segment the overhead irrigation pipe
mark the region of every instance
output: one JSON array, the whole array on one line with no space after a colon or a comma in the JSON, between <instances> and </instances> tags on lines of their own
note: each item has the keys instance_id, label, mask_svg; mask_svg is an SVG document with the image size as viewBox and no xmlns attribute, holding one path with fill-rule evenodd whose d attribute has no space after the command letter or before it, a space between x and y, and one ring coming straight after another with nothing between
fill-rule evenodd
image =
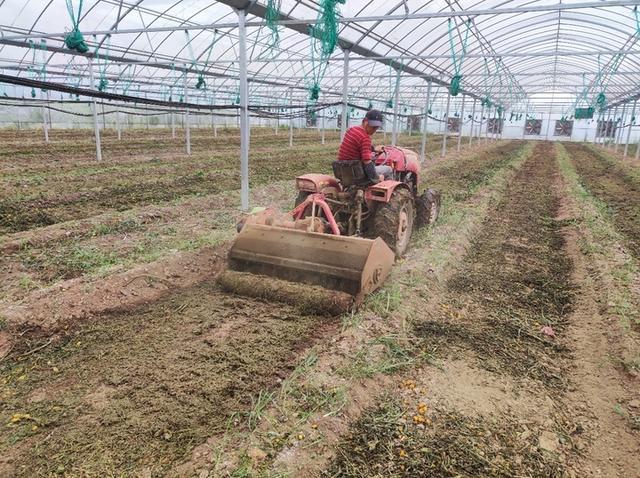
<instances>
[{"instance_id":1,"label":"overhead irrigation pipe","mask_svg":"<svg viewBox=\"0 0 640 478\"><path fill-rule=\"evenodd\" d=\"M351 17L338 17L337 22L342 24L355 23L367 23L389 21L418 20L437 18L470 17L485 15L496 15L562 11L595 8L600 9L616 7L634 6L638 5L638 0L608 0L606 1L573 3L565 4L561 3L546 5L504 8L431 12L418 12L401 15L382 15ZM150 33L192 30L207 30L231 28L239 28L239 22L222 22L217 23L198 25L188 25L157 27L84 31L84 35L104 35ZM33 33L17 35L5 35L4 38L10 40L19 40L31 38L63 38L69 32L58 32L54 33ZM309 26L315 23L317 19L295 19L281 16L278 25L289 26ZM253 2L246 1L231 1L221 2L237 8L248 8ZM267 21L247 21L244 27L262 27L267 25Z\"/></svg>"}]
</instances>

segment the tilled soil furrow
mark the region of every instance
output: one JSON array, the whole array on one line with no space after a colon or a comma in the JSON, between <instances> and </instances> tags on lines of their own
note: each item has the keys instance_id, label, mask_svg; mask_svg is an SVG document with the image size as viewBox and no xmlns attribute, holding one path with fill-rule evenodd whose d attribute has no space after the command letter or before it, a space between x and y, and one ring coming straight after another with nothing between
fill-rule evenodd
<instances>
[{"instance_id":1,"label":"tilled soil furrow","mask_svg":"<svg viewBox=\"0 0 640 478\"><path fill-rule=\"evenodd\" d=\"M562 391L566 383L561 369L569 350L541 330L551 334L565 330L572 295L571 264L563 250L562 222L555 220L559 209L559 198L552 185L558 171L552 145L545 143L537 145L533 153L523 164L472 240L458 270L445 282L439 306L425 309L414 321L413 328L422 350L443 361L443 371L422 369L415 380L403 380L400 391L390 391L378 398L379 404L366 410L344 438L324 476L338 477L395 476L564 476L564 465L555 454L557 439L551 429L572 430L564 411L544 396ZM526 393L530 385L535 393Z\"/></svg>"},{"instance_id":2,"label":"tilled soil furrow","mask_svg":"<svg viewBox=\"0 0 640 478\"><path fill-rule=\"evenodd\" d=\"M565 317L571 303L570 263L563 250L563 240L560 223L554 219L559 207L559 200L552 186L557 170L553 148L548 144L538 144L532 155L523 165L502 200L484 223L483 228L472 241L459 271L446 283L451 299L443 308L462 310L462 320L451 320L451 313L417 325L417 333L433 343L474 351L483 367L520 376L536 378L549 386L562 386L564 382L560 375L557 360L566 351L564 347L540 335L540 328L547 326L559 332L565 325Z\"/></svg>"},{"instance_id":3,"label":"tilled soil furrow","mask_svg":"<svg viewBox=\"0 0 640 478\"><path fill-rule=\"evenodd\" d=\"M222 294L214 284L205 283L137 311L102 318L86 324L59 344L1 365L0 376L4 384L0 420L10 424L0 443L0 473L4 476L47 476L57 473L69 475L99 476L146 473L160 476L194 446L213 434L223 432L227 427L246 428L250 412L259 413L258 392L268 390L289 373L301 352L335 330L334 321L302 314L294 307Z\"/></svg>"},{"instance_id":4,"label":"tilled soil furrow","mask_svg":"<svg viewBox=\"0 0 640 478\"><path fill-rule=\"evenodd\" d=\"M570 155L574 165L583 182L583 186L608 207L617 230L626 237L629 251L634 257L640 259L640 183L615 165L613 158L607 160L602 153L594 151L585 145L574 143L563 143L566 149Z\"/></svg>"}]
</instances>

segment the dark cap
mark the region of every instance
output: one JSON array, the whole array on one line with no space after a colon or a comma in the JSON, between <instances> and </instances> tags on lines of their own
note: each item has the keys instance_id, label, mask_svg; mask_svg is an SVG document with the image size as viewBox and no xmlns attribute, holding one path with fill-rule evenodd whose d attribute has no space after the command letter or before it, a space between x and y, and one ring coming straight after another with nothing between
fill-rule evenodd
<instances>
[{"instance_id":1,"label":"dark cap","mask_svg":"<svg viewBox=\"0 0 640 478\"><path fill-rule=\"evenodd\" d=\"M373 127L382 127L383 121L383 116L381 112L377 110L372 109L367 112L365 116L365 119L367 119L369 125Z\"/></svg>"}]
</instances>

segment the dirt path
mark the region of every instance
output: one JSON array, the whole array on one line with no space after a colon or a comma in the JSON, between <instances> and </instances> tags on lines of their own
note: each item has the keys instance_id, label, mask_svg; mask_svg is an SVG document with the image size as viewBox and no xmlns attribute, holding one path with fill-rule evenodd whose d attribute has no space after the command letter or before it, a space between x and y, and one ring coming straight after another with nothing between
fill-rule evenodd
<instances>
[{"instance_id":1,"label":"dirt path","mask_svg":"<svg viewBox=\"0 0 640 478\"><path fill-rule=\"evenodd\" d=\"M569 318L571 326L568 332L575 365L569 375L571 385L566 402L583 413L578 418L579 424L592 434L593 440L590 446L579 438L573 443L579 450L587 452L588 459L583 462L586 476L603 477L627 477L640 472L640 434L632 429L623 409L634 397L632 390L638 386L623 376L613 360L615 347L611 342L613 334L608 331L615 325L602 311L600 289L590 273L588 264L578 245L581 238L575 227L567 226L565 230L566 250L574 265L572 281L580 286L575 297L573 311ZM565 196L560 213L561 217L568 220L575 218L575 204Z\"/></svg>"}]
</instances>

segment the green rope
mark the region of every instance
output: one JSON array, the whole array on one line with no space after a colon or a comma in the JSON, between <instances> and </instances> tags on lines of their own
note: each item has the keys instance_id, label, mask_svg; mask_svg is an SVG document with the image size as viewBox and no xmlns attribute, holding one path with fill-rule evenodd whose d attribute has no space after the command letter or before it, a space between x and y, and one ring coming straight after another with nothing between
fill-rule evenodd
<instances>
[{"instance_id":1,"label":"green rope","mask_svg":"<svg viewBox=\"0 0 640 478\"><path fill-rule=\"evenodd\" d=\"M75 13L73 5L73 0L65 0L67 8L73 27L72 31L65 35L64 42L69 49L74 50L80 53L87 53L89 49L79 28L79 23L81 18L81 14L83 6L83 0L79 0L77 14Z\"/></svg>"},{"instance_id":2,"label":"green rope","mask_svg":"<svg viewBox=\"0 0 640 478\"><path fill-rule=\"evenodd\" d=\"M404 68L404 64L401 64L398 70L395 69L393 65L393 61L389 64L390 70L389 79L389 83L391 92L391 96L386 103L386 107L390 109L394 107L394 102L395 96L400 84L400 76L401 75L397 74L402 72ZM391 75L392 71L396 73L396 75Z\"/></svg>"},{"instance_id":3,"label":"green rope","mask_svg":"<svg viewBox=\"0 0 640 478\"><path fill-rule=\"evenodd\" d=\"M319 9L317 18L315 24L309 27L309 35L311 43L311 78L307 78L307 82L309 94L309 101L314 104L318 101L321 91L320 84L326 72L328 65L328 60L335 50L338 42L338 24L337 20L339 15L338 4L345 4L347 0L321 0L319 3Z\"/></svg>"},{"instance_id":4,"label":"green rope","mask_svg":"<svg viewBox=\"0 0 640 478\"><path fill-rule=\"evenodd\" d=\"M99 79L98 90L102 92L106 90L108 85L108 81L106 76L107 64L109 60L109 53L111 41L111 35L106 35L106 41L107 45L105 49L105 53L102 58L103 62L102 64L99 64ZM94 56L100 61L100 56L98 47L97 45L94 51ZM94 37L95 40L95 34Z\"/></svg>"},{"instance_id":5,"label":"green rope","mask_svg":"<svg viewBox=\"0 0 640 478\"><path fill-rule=\"evenodd\" d=\"M461 72L464 59L466 54L469 31L471 28L471 18L467 22L467 27L462 45L462 50L459 56L456 55L453 33L454 28L452 19L449 17L448 24L448 30L451 56L454 72L449 89L451 95L456 96L459 94L461 86L462 76Z\"/></svg>"},{"instance_id":6,"label":"green rope","mask_svg":"<svg viewBox=\"0 0 640 478\"><path fill-rule=\"evenodd\" d=\"M216 38L217 34L217 30L214 29L213 38L212 42L208 49L207 56L203 66L199 74L198 75L198 79L196 85L196 89L202 89L206 90L207 86L204 77L204 72L209 62L214 46L218 40Z\"/></svg>"},{"instance_id":7,"label":"green rope","mask_svg":"<svg viewBox=\"0 0 640 478\"><path fill-rule=\"evenodd\" d=\"M268 51L273 51L277 49L279 44L279 27L278 23L280 15L281 0L268 0L265 15L265 22L266 26L271 32L269 41L267 43Z\"/></svg>"}]
</instances>

